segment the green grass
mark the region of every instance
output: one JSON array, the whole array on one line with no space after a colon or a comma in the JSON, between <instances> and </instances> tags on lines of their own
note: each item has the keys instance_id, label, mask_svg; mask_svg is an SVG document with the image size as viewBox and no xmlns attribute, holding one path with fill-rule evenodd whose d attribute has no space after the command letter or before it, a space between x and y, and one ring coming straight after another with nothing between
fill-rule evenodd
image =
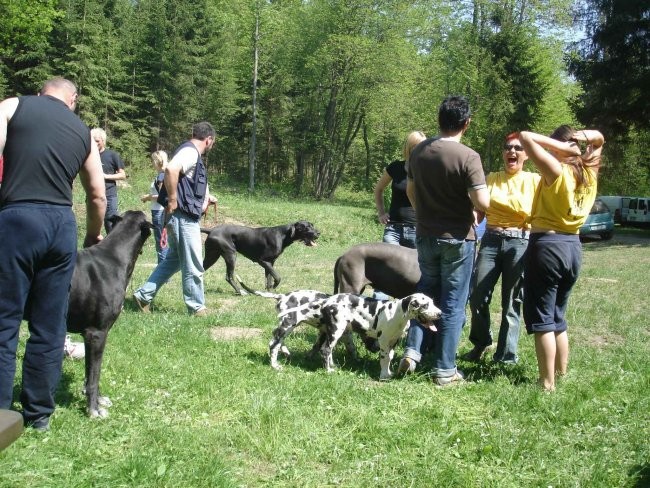
<instances>
[{"instance_id":1,"label":"green grass","mask_svg":"<svg viewBox=\"0 0 650 488\"><path fill-rule=\"evenodd\" d=\"M309 327L298 329L286 342L293 354L280 373L270 369L266 344L276 323L273 300L235 296L225 280L223 261L206 272L206 297L213 315L197 320L186 315L178 275L160 291L153 315L138 314L127 299L124 311L109 336L101 380L102 391L115 402L106 420L87 419L82 392L84 363L66 360L51 431L45 435L29 431L0 454L0 486L71 487L107 486L196 487L422 487L437 486L470 487L638 487L650 484L649 365L648 276L650 272L649 231L620 229L612 241L585 243L582 273L570 303L571 369L554 394L543 394L535 385L537 371L532 338L523 334L520 341L521 363L514 368L458 362L472 381L454 388L436 389L424 374L380 384L378 357L360 348L360 360L350 360L342 347L335 352L339 372L327 375L318 361L305 357L316 335ZM312 202L268 195L250 196L241 188L226 189L213 182L219 201L219 223L227 220L256 225L277 225L301 219L312 220L323 233L317 248L292 244L277 262L282 291L304 288L332 291L332 267L336 257L353 244L381 239L370 194L346 201ZM137 197L148 189L148 175L131 177L131 187L120 190L121 209L149 209ZM139 260L127 296L147 278L156 260L151 240ZM263 270L241 257L236 272L251 286L263 288ZM215 340L212 335L232 327L261 332L257 335ZM466 327L459 352L469 350ZM21 349L27 333L22 329ZM494 320L500 311L493 305ZM492 303L501 302L497 292Z\"/></svg>"}]
</instances>

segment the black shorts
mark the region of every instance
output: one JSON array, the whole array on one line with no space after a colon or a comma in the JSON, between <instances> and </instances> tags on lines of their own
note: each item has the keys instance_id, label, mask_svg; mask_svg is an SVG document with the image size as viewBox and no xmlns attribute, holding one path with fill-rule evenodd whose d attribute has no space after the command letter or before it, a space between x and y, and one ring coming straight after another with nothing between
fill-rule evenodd
<instances>
[{"instance_id":1,"label":"black shorts","mask_svg":"<svg viewBox=\"0 0 650 488\"><path fill-rule=\"evenodd\" d=\"M539 332L562 332L567 330L567 324L565 317L569 295L573 286L577 280L582 260L582 247L578 235L552 234L535 233L530 236L529 243L524 258L524 297L523 314L528 334Z\"/></svg>"}]
</instances>

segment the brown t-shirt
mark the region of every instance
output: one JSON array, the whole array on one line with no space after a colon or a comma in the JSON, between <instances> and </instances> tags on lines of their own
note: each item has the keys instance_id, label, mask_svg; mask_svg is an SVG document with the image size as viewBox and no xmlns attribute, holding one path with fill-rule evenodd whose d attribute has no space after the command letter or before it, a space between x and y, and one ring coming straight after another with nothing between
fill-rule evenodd
<instances>
[{"instance_id":1,"label":"brown t-shirt","mask_svg":"<svg viewBox=\"0 0 650 488\"><path fill-rule=\"evenodd\" d=\"M417 225L415 234L423 236L475 240L473 206L467 191L479 189L486 186L485 176L479 154L461 143L448 140L434 139L424 141L413 150L408 165L408 178L412 179L415 187Z\"/></svg>"}]
</instances>

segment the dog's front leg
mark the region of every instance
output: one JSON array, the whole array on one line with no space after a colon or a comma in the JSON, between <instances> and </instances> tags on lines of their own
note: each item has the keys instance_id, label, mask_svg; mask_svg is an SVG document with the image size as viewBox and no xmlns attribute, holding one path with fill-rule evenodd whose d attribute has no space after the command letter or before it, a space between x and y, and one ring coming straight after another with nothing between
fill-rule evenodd
<instances>
[{"instance_id":1,"label":"dog's front leg","mask_svg":"<svg viewBox=\"0 0 650 488\"><path fill-rule=\"evenodd\" d=\"M108 411L102 405L109 406L112 404L108 398L100 398L99 393L99 386L101 367L103 359L103 355L108 331L88 330L84 331L84 342L86 351L85 362L85 391L87 399L87 413L90 418L104 418L108 416Z\"/></svg>"},{"instance_id":2,"label":"dog's front leg","mask_svg":"<svg viewBox=\"0 0 650 488\"><path fill-rule=\"evenodd\" d=\"M380 348L380 365L381 369L380 376L380 381L388 380L392 378L393 374L390 368L390 366L394 356L394 349L401 336L400 334L395 338L389 338L390 334L386 333L381 336L378 340Z\"/></svg>"},{"instance_id":3,"label":"dog's front leg","mask_svg":"<svg viewBox=\"0 0 650 488\"><path fill-rule=\"evenodd\" d=\"M380 365L381 369L380 376L380 380L383 381L391 379L393 375L390 368L390 365L394 355L394 349L392 348L385 350L382 348L380 352Z\"/></svg>"}]
</instances>

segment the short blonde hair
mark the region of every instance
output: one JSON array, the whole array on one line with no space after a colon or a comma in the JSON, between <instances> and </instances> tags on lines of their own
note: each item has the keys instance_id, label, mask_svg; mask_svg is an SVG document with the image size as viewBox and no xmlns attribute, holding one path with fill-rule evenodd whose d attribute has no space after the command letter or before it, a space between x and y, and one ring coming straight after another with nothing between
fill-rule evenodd
<instances>
[{"instance_id":1,"label":"short blonde hair","mask_svg":"<svg viewBox=\"0 0 650 488\"><path fill-rule=\"evenodd\" d=\"M94 139L99 139L106 143L106 137L107 139L106 133L103 129L99 128L93 128L91 131L91 137Z\"/></svg>"},{"instance_id":2,"label":"short blonde hair","mask_svg":"<svg viewBox=\"0 0 650 488\"><path fill-rule=\"evenodd\" d=\"M163 150L159 150L151 153L151 159L154 165L159 171L164 171L168 163L168 157L167 153Z\"/></svg>"},{"instance_id":3,"label":"short blonde hair","mask_svg":"<svg viewBox=\"0 0 650 488\"><path fill-rule=\"evenodd\" d=\"M411 152L415 146L421 142L426 139L426 135L420 131L411 131L407 136L404 143L403 150L403 157L406 162L408 162L410 157Z\"/></svg>"}]
</instances>

